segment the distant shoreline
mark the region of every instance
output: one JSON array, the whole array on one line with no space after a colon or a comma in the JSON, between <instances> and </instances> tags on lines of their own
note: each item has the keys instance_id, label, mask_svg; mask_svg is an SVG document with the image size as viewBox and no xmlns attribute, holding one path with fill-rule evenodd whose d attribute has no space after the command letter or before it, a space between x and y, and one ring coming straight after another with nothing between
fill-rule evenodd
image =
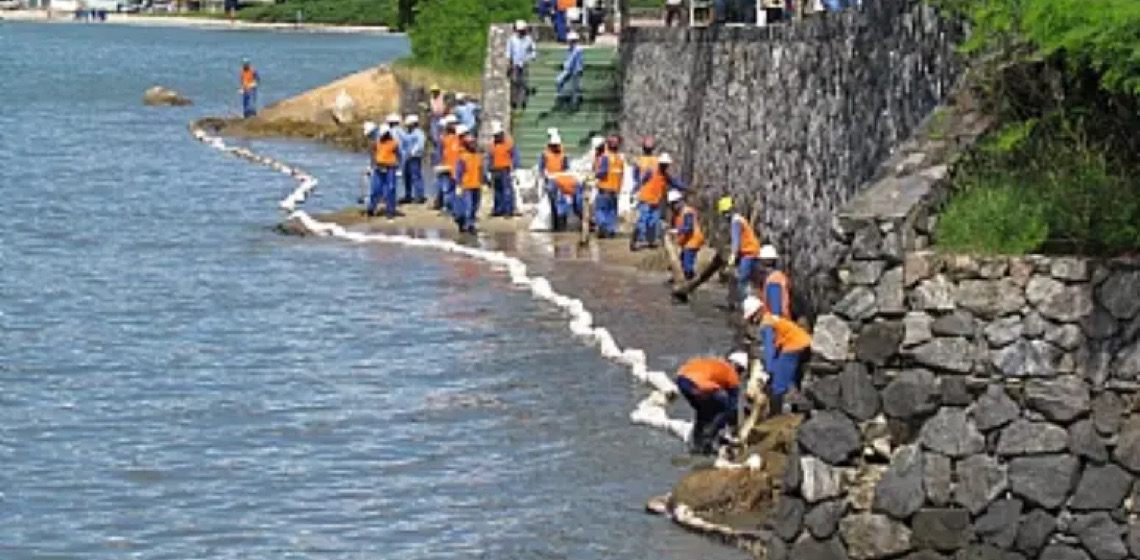
<instances>
[{"instance_id":1,"label":"distant shoreline","mask_svg":"<svg viewBox=\"0 0 1140 560\"><path fill-rule=\"evenodd\" d=\"M385 26L355 26L306 23L299 27L291 23L277 23L232 21L215 18L108 13L106 21L95 21L89 22L73 20L73 12L54 12L50 18L45 10L15 10L13 11L0 11L0 19L7 21L22 21L56 23L86 23L90 25L112 24L117 25L132 25L146 27L170 27L227 30L266 30L295 32L393 35L403 35Z\"/></svg>"}]
</instances>

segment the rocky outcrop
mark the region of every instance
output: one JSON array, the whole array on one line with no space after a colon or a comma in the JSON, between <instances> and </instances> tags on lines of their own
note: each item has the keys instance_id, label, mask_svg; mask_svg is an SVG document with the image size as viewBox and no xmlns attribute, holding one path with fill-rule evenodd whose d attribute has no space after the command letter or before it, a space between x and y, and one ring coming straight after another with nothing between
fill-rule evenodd
<instances>
[{"instance_id":1,"label":"rocky outcrop","mask_svg":"<svg viewBox=\"0 0 1140 560\"><path fill-rule=\"evenodd\" d=\"M143 104L149 106L188 106L194 104L190 99L171 89L160 86L153 86L145 91L142 98Z\"/></svg>"}]
</instances>

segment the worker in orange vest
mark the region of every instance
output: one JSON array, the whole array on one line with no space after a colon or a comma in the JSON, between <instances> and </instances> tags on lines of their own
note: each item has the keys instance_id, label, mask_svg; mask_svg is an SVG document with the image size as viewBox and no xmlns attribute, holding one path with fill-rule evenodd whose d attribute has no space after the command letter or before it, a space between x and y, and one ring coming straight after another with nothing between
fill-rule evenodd
<instances>
[{"instance_id":1,"label":"worker in orange vest","mask_svg":"<svg viewBox=\"0 0 1140 560\"><path fill-rule=\"evenodd\" d=\"M599 238L611 238L616 236L618 225L618 198L624 178L625 168L624 158L620 153L620 137L614 135L608 139L595 170L598 191L595 201L595 218L597 226L597 234Z\"/></svg>"},{"instance_id":2,"label":"worker in orange vest","mask_svg":"<svg viewBox=\"0 0 1140 560\"><path fill-rule=\"evenodd\" d=\"M462 136L463 152L459 155L454 172L458 182L458 191L455 197L453 211L460 233L476 233L476 220L481 201L481 193L486 180L484 158L479 152L475 137L470 131L464 131Z\"/></svg>"},{"instance_id":3,"label":"worker in orange vest","mask_svg":"<svg viewBox=\"0 0 1140 560\"><path fill-rule=\"evenodd\" d=\"M779 269L777 264L779 256L775 247L771 245L763 245L760 250L758 258L761 274L764 279L762 285L761 298L766 307L772 314L789 319L793 319L790 294L789 281L787 275Z\"/></svg>"},{"instance_id":4,"label":"worker in orange vest","mask_svg":"<svg viewBox=\"0 0 1140 560\"><path fill-rule=\"evenodd\" d=\"M445 115L441 122L445 128L441 137L440 156L440 163L435 167L437 191L435 207L445 213L452 212L455 195L457 178L454 173L454 167L457 162L462 151L462 145L460 131L466 129L461 125L457 125L457 120L454 115Z\"/></svg>"},{"instance_id":5,"label":"worker in orange vest","mask_svg":"<svg viewBox=\"0 0 1140 560\"><path fill-rule=\"evenodd\" d=\"M513 179L513 171L519 167L519 157L517 148L512 138L505 131L501 121L495 120L491 122L492 140L488 148L486 166L490 170L492 187L494 196L491 217L512 217L516 215Z\"/></svg>"},{"instance_id":6,"label":"worker in orange vest","mask_svg":"<svg viewBox=\"0 0 1140 560\"><path fill-rule=\"evenodd\" d=\"M377 207L382 197L385 203L385 214L387 218L392 219L396 217L397 195L396 174L401 162L400 142L388 124L381 124L377 131L377 139L373 147L373 166L371 194L367 208L367 216L374 216Z\"/></svg>"},{"instance_id":7,"label":"worker in orange vest","mask_svg":"<svg viewBox=\"0 0 1140 560\"><path fill-rule=\"evenodd\" d=\"M630 250L635 251L639 249L638 242L644 239L650 248L655 248L658 230L661 219L661 206L668 190L684 191L685 187L679 180L670 173L670 166L673 162L669 154L663 153L657 161L657 167L642 176L641 183L635 190L638 201L639 216L635 232L630 241Z\"/></svg>"},{"instance_id":8,"label":"worker in orange vest","mask_svg":"<svg viewBox=\"0 0 1140 560\"><path fill-rule=\"evenodd\" d=\"M657 167L657 158L654 154L655 146L655 140L653 136L645 136L642 140L642 154L638 159L633 168L633 177L635 185L641 185L643 177L647 176L651 171Z\"/></svg>"},{"instance_id":9,"label":"worker in orange vest","mask_svg":"<svg viewBox=\"0 0 1140 560\"><path fill-rule=\"evenodd\" d=\"M753 275L756 267L760 249L760 239L747 218L734 211L734 205L731 197L725 196L718 201L718 213L731 224L731 252L728 266L735 266L737 276L738 302L749 296Z\"/></svg>"},{"instance_id":10,"label":"worker in orange vest","mask_svg":"<svg viewBox=\"0 0 1140 560\"><path fill-rule=\"evenodd\" d=\"M742 377L747 373L748 359L745 352L733 352L727 359L713 358L696 358L688 361L677 371L676 384L679 392L695 411L695 417L689 439L690 452L696 454L713 454L716 436L727 426L736 425L737 407Z\"/></svg>"},{"instance_id":11,"label":"worker in orange vest","mask_svg":"<svg viewBox=\"0 0 1140 560\"><path fill-rule=\"evenodd\" d=\"M240 76L240 92L242 96L243 116L248 119L257 113L256 107L258 86L260 80L258 72L252 68L251 64L248 58L242 58L242 68Z\"/></svg>"},{"instance_id":12,"label":"worker in orange vest","mask_svg":"<svg viewBox=\"0 0 1140 560\"><path fill-rule=\"evenodd\" d=\"M552 16L552 24L556 33L556 40L559 42L566 42L567 38L568 24L568 10L577 7L577 0L555 0L555 10Z\"/></svg>"},{"instance_id":13,"label":"worker in orange vest","mask_svg":"<svg viewBox=\"0 0 1140 560\"><path fill-rule=\"evenodd\" d=\"M794 321L771 313L760 298L750 296L742 303L743 317L746 323L771 330L772 336L764 337L763 348L763 365L769 376L769 389L770 417L782 413L784 397L796 386L799 367L810 348L812 341L811 335L802 327Z\"/></svg>"},{"instance_id":14,"label":"worker in orange vest","mask_svg":"<svg viewBox=\"0 0 1140 560\"><path fill-rule=\"evenodd\" d=\"M560 135L555 132L550 135L546 150L539 156L539 169L545 178L548 198L551 204L552 218L552 230L557 231L564 229L571 207L579 218L581 217L582 186L577 177L569 173L569 159L565 153Z\"/></svg>"},{"instance_id":15,"label":"worker in orange vest","mask_svg":"<svg viewBox=\"0 0 1140 560\"><path fill-rule=\"evenodd\" d=\"M684 202L684 195L679 191L673 190L668 193L668 201L673 211L673 226L670 232L675 238L681 250L680 258L682 270L686 279L691 280L695 275L695 268L697 256L705 241L705 237L699 222L699 218L695 209Z\"/></svg>"}]
</instances>

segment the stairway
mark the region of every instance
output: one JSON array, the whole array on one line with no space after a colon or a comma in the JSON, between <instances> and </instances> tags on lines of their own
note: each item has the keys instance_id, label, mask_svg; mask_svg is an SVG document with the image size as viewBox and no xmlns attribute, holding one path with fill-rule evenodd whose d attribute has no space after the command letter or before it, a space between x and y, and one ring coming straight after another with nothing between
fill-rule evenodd
<instances>
[{"instance_id":1,"label":"stairway","mask_svg":"<svg viewBox=\"0 0 1140 560\"><path fill-rule=\"evenodd\" d=\"M556 82L567 47L553 43L543 43L538 46L537 58L529 67L529 83L534 93L529 97L527 109L514 112L512 120L512 134L518 146L522 165L526 167L534 166L547 141L547 128L557 128L569 153L576 157L589 149L590 138L600 134L604 135L617 131L620 108L616 54L616 48L612 46L586 46L584 54L584 73L581 79L582 101L578 110L572 111L567 107L556 107Z\"/></svg>"}]
</instances>

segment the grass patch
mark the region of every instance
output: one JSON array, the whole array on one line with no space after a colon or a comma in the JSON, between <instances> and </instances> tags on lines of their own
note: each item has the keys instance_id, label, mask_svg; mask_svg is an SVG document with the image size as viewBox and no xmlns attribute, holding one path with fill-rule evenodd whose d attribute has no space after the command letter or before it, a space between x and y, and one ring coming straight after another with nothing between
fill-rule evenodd
<instances>
[{"instance_id":1,"label":"grass patch","mask_svg":"<svg viewBox=\"0 0 1140 560\"><path fill-rule=\"evenodd\" d=\"M427 89L433 85L438 85L446 92L463 92L478 95L482 93L482 68L465 70L449 69L441 69L421 64L410 59L401 59L394 62L391 67L398 80L402 83Z\"/></svg>"},{"instance_id":2,"label":"grass patch","mask_svg":"<svg viewBox=\"0 0 1140 560\"><path fill-rule=\"evenodd\" d=\"M235 18L243 21L258 22L292 23L297 21L297 11L302 12L304 23L311 23L336 25L384 26L395 27L398 13L396 0L290 0L280 4L269 4L247 7L238 11Z\"/></svg>"}]
</instances>

